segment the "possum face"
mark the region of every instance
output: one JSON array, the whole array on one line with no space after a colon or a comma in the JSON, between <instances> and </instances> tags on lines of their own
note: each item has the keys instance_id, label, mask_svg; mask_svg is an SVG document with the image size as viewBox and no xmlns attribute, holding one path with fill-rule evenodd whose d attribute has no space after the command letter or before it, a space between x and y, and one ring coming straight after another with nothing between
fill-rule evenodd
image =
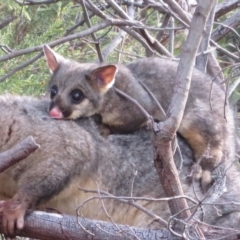
<instances>
[{"instance_id":1,"label":"possum face","mask_svg":"<svg viewBox=\"0 0 240 240\"><path fill-rule=\"evenodd\" d=\"M50 69L53 74L49 84L49 91L51 100L49 108L49 113L52 118L61 119L76 119L82 117L89 117L99 112L106 92L113 86L115 79L115 75L117 71L117 67L114 65L99 66L98 64L81 64L74 61L66 59L55 52L47 46L44 46L44 51L47 62Z\"/></svg>"},{"instance_id":2,"label":"possum face","mask_svg":"<svg viewBox=\"0 0 240 240\"><path fill-rule=\"evenodd\" d=\"M60 68L53 74L52 78L49 83L49 89L51 102L49 108L49 114L52 118L61 119L76 119L82 117L87 117L92 115L96 113L99 107L100 102L102 97L97 92L93 92L90 86L87 85L85 77L79 74L75 77L75 70L71 71L63 71L65 67ZM75 81L76 77L78 81Z\"/></svg>"}]
</instances>

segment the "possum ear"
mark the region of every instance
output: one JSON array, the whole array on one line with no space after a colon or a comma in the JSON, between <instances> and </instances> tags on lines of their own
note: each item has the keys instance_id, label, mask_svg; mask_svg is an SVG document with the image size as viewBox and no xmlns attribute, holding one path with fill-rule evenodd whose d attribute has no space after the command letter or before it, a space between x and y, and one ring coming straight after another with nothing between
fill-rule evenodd
<instances>
[{"instance_id":1,"label":"possum ear","mask_svg":"<svg viewBox=\"0 0 240 240\"><path fill-rule=\"evenodd\" d=\"M48 65L51 72L54 72L58 67L61 61L62 62L66 61L65 58L60 55L51 49L48 45L44 45L43 48L44 54Z\"/></svg>"},{"instance_id":2,"label":"possum ear","mask_svg":"<svg viewBox=\"0 0 240 240\"><path fill-rule=\"evenodd\" d=\"M107 90L112 87L115 81L115 76L117 72L117 66L113 65L109 65L101 67L100 67L94 70L90 75L90 77L95 84L97 84L98 88L105 89Z\"/></svg>"}]
</instances>

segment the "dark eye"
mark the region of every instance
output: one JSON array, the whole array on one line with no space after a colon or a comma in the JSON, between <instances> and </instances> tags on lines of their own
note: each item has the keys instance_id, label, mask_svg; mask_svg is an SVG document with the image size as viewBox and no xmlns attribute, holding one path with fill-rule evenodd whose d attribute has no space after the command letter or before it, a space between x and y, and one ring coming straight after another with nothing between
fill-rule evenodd
<instances>
[{"instance_id":1,"label":"dark eye","mask_svg":"<svg viewBox=\"0 0 240 240\"><path fill-rule=\"evenodd\" d=\"M53 99L58 92L58 89L56 85L55 85L51 87L50 94L50 98Z\"/></svg>"},{"instance_id":2,"label":"dark eye","mask_svg":"<svg viewBox=\"0 0 240 240\"><path fill-rule=\"evenodd\" d=\"M83 91L81 91L77 89L75 90L73 90L70 95L71 97L72 102L75 103L79 103L83 100L84 96L82 92Z\"/></svg>"}]
</instances>

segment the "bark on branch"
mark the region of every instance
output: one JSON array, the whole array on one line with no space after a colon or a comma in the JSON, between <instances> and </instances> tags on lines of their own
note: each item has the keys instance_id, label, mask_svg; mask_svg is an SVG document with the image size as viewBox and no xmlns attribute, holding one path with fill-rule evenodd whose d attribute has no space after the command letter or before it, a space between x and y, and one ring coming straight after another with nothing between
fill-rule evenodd
<instances>
[{"instance_id":1,"label":"bark on branch","mask_svg":"<svg viewBox=\"0 0 240 240\"><path fill-rule=\"evenodd\" d=\"M172 98L168 112L171 114L165 122L158 123L159 132L156 137L155 144L157 151L157 156L155 160L155 166L159 175L161 183L168 197L174 196L183 195L183 192L176 167L174 163L171 147L171 142L181 122L185 106L188 96L191 76L196 54L202 38L208 16L213 6L213 1L204 0L199 3L194 14L191 22L190 29L187 39L183 46L179 66L177 72L176 82L174 92L175 93ZM185 219L191 215L189 211L180 212L184 209L188 209L187 202L183 199L179 200L169 201L169 205L173 215L180 213L178 217ZM191 66L187 68L182 66Z\"/></svg>"},{"instance_id":2,"label":"bark on branch","mask_svg":"<svg viewBox=\"0 0 240 240\"><path fill-rule=\"evenodd\" d=\"M216 19L229 12L237 8L238 6L239 8L240 0L226 0L220 3L218 3L216 10L215 19Z\"/></svg>"},{"instance_id":3,"label":"bark on branch","mask_svg":"<svg viewBox=\"0 0 240 240\"><path fill-rule=\"evenodd\" d=\"M131 239L146 240L178 240L181 239L171 234L169 230L164 228L157 230L138 228L125 225L115 225L111 223L83 218L73 216L42 212L38 211L34 211L25 218L24 230L18 231L18 236L44 240L64 240L68 239L75 240L112 240L127 240ZM238 233L233 231L226 236L227 229L222 228L203 228L204 236L208 239L220 239L220 237L225 236L229 240L238 239L237 236ZM0 221L0 235L1 233L1 223Z\"/></svg>"},{"instance_id":4,"label":"bark on branch","mask_svg":"<svg viewBox=\"0 0 240 240\"><path fill-rule=\"evenodd\" d=\"M97 240L120 240L131 239L162 240L160 239L169 240L175 240L179 239L171 234L167 229L154 230L137 228L135 227L121 225L117 225L118 228L111 223L100 221L85 219L78 217L76 220L76 216L62 215L35 211L26 217L25 222L24 229L18 232L18 236L33 238L36 238L44 240L51 240L55 239L60 240L64 240L68 239L75 240L88 240L92 239Z\"/></svg>"},{"instance_id":5,"label":"bark on branch","mask_svg":"<svg viewBox=\"0 0 240 240\"><path fill-rule=\"evenodd\" d=\"M20 161L26 158L32 153L37 150L40 146L36 144L32 136L30 136L28 137L14 146L10 149L2 153L0 153L0 173Z\"/></svg>"}]
</instances>

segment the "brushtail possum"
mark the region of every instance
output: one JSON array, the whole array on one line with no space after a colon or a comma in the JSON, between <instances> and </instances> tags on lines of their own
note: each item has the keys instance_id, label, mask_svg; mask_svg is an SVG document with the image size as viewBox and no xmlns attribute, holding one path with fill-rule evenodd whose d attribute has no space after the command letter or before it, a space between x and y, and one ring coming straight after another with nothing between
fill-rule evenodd
<instances>
[{"instance_id":1,"label":"brushtail possum","mask_svg":"<svg viewBox=\"0 0 240 240\"><path fill-rule=\"evenodd\" d=\"M0 218L1 228L7 237L16 235L15 230L23 228L25 215L35 209L52 208L63 214L76 215L76 208L89 198L100 194L80 192L79 187L92 190L98 188L116 196L126 196L156 198L166 197L164 192L159 182L159 178L153 165L154 152L150 134L144 128L132 134L111 135L106 139L100 136L97 127L91 119L81 119L74 121L58 121L50 117L48 113L49 100L7 95L0 97L0 152L7 150L28 136L32 136L40 148L25 159L9 168L0 174L0 201ZM160 217L157 219L138 209L117 201L104 199L104 204L111 219L103 209L99 200L89 201L82 209L82 217L107 221L114 221L115 223L131 225L138 227L157 229L165 226L171 215L167 201L135 201L144 208ZM237 202L240 197L240 172L234 164L229 170L229 165L222 165L226 182L226 191L219 197L219 188L222 189L221 185L216 185L218 195L210 194L205 198L206 203L211 201L211 205L203 204L199 213L195 212L194 217L204 220L208 224L239 229L240 210L237 204L225 204L230 202ZM186 195L194 199L195 193L185 177L192 163L192 155L190 150L180 138L179 143L183 157L183 166L180 176L182 186ZM229 140L227 151L230 155L234 153L233 143ZM204 198L199 186L195 186L195 191L199 197ZM215 207L214 202L223 204ZM133 174L137 171L137 175Z\"/></svg>"},{"instance_id":2,"label":"brushtail possum","mask_svg":"<svg viewBox=\"0 0 240 240\"><path fill-rule=\"evenodd\" d=\"M76 208L85 200L94 195L79 190L80 186L86 189L97 189L96 181L101 190L105 190L117 195L129 195L134 169L134 165L138 166L138 173L136 186L133 190L134 196L154 195L154 186L148 186L144 181L150 181L155 177L155 173L152 169L151 159L148 164L139 165L138 161L149 158L153 159L153 151L148 133L137 136L131 136L113 137L108 140L100 136L96 126L91 119L81 119L77 121L58 121L50 117L48 113L49 99L40 99L8 95L0 97L1 124L0 131L0 153L7 150L28 136L32 136L40 148L28 157L4 171L0 175L0 200L7 200L0 203L0 223L6 236L15 236L15 228L19 229L23 228L25 214L35 209L53 208L65 214L76 215ZM141 211L137 213L136 209L129 209L128 205L122 205L121 212L118 207L119 203L112 201L105 203L109 213L119 223L139 226L152 227L152 219ZM89 218L110 221L97 200L86 205L82 211L83 216ZM158 210L157 204L148 204L150 211ZM138 142L144 141L143 146ZM161 191L157 188L156 194Z\"/></svg>"},{"instance_id":3,"label":"brushtail possum","mask_svg":"<svg viewBox=\"0 0 240 240\"><path fill-rule=\"evenodd\" d=\"M170 60L158 58L144 58L131 63L126 66L121 65L86 63L79 63L75 61L67 59L55 52L47 46L44 46L44 51L47 62L50 69L53 74L49 83L49 88L51 100L49 111L51 117L59 119L76 119L82 117L87 117L97 113L101 115L103 124L107 125L113 132L131 132L137 129L146 122L145 116L133 103L116 93L114 86L121 90L135 99L141 104L154 119L163 120L158 108L156 104L139 82L143 82L153 93L162 105L165 111L167 111L173 92L174 87L177 83L176 77L177 63ZM207 191L212 181L211 176L211 171L224 159L229 157L225 155L226 147L226 143L233 129L233 118L229 105L225 105L225 95L218 85L212 82L208 76L195 69L193 69L192 80L189 95L181 124L178 131L189 143L194 152L195 160L200 162L200 174L195 175L196 178L200 178L203 191ZM227 119L225 119L224 112L226 113Z\"/></svg>"}]
</instances>

